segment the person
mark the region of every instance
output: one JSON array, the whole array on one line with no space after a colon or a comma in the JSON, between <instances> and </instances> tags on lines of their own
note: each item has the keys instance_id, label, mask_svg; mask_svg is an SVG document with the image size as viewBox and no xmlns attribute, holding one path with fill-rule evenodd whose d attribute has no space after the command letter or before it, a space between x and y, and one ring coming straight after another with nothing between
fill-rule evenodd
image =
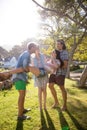
<instances>
[{"instance_id":1,"label":"person","mask_svg":"<svg viewBox=\"0 0 87 130\"><path fill-rule=\"evenodd\" d=\"M30 43L28 44L27 45L27 50L25 51L19 56L18 61L16 67L17 68L21 68L22 67L24 71L24 72L19 73L15 74L13 74L12 79L13 82L15 86L19 93L18 102L18 115L17 119L19 120L23 120L30 119L30 116L25 116L24 113L26 113L28 110L24 108L25 97L26 91L26 87L28 78L27 73L29 70L26 68L29 66L30 60L30 54L34 53L36 48L36 47L35 43Z\"/></svg>"},{"instance_id":2,"label":"person","mask_svg":"<svg viewBox=\"0 0 87 130\"><path fill-rule=\"evenodd\" d=\"M59 67L56 73L57 74L51 74L49 78L49 87L51 92L54 99L54 105L53 103L52 108L54 108L58 107L59 103L57 96L56 89L55 91L54 85L57 84L60 88L62 93L63 101L64 102L63 105L62 110L66 110L67 108L67 93L65 87L65 77L67 72L68 58L68 53L66 49L66 47L64 41L65 40L63 40L61 39L57 40L57 49L56 54L58 50L60 53L60 58L63 63L62 62L62 66L60 66L60 69Z\"/></svg>"},{"instance_id":3,"label":"person","mask_svg":"<svg viewBox=\"0 0 87 130\"><path fill-rule=\"evenodd\" d=\"M34 76L34 84L37 88L38 86L38 92L39 106L40 110L42 110L42 99L43 97L44 105L44 109L46 109L46 100L47 94L46 90L48 81L48 75L45 69L46 60L45 55L40 52L39 46L38 45L35 53L35 57L32 58L32 65L38 67L41 71L41 72L40 76Z\"/></svg>"},{"instance_id":4,"label":"person","mask_svg":"<svg viewBox=\"0 0 87 130\"><path fill-rule=\"evenodd\" d=\"M51 58L49 59L50 60L46 62L45 68L48 72L48 73L52 74L56 74L57 69L61 66L61 62L59 58L58 57L58 53L57 55L56 50L53 50L51 54Z\"/></svg>"}]
</instances>

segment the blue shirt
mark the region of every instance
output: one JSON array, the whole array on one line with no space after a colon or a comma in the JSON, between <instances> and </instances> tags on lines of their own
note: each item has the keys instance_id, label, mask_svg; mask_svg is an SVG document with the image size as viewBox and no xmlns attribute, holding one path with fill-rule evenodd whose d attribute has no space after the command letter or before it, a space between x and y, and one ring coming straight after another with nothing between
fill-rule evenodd
<instances>
[{"instance_id":1,"label":"blue shirt","mask_svg":"<svg viewBox=\"0 0 87 130\"><path fill-rule=\"evenodd\" d=\"M44 54L40 53L40 59L37 59L36 56L32 59L35 67L42 68L44 68L45 64L45 58Z\"/></svg>"},{"instance_id":2,"label":"blue shirt","mask_svg":"<svg viewBox=\"0 0 87 130\"><path fill-rule=\"evenodd\" d=\"M24 52L19 56L18 61L16 67L17 68L23 67L24 68L28 66L29 66L30 60L30 53L27 51ZM26 73L27 72L20 72L22 73L14 74L13 73L12 79L14 83L16 81L19 80L27 81L28 77Z\"/></svg>"}]
</instances>

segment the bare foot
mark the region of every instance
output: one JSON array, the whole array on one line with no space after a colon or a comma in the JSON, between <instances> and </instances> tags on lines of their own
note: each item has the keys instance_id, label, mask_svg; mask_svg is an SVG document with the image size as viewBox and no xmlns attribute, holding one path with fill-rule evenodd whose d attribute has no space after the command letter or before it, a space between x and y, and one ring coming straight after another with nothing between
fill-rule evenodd
<instances>
[{"instance_id":1,"label":"bare foot","mask_svg":"<svg viewBox=\"0 0 87 130\"><path fill-rule=\"evenodd\" d=\"M52 107L53 108L57 108L59 106L58 102L57 104L53 104Z\"/></svg>"},{"instance_id":2,"label":"bare foot","mask_svg":"<svg viewBox=\"0 0 87 130\"><path fill-rule=\"evenodd\" d=\"M62 111L66 111L67 109L67 107L65 106L61 108Z\"/></svg>"}]
</instances>

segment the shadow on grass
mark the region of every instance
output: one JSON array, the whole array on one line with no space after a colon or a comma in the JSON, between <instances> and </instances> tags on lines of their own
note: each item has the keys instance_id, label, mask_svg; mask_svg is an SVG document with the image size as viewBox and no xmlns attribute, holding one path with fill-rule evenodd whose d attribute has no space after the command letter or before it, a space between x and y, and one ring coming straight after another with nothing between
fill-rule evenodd
<instances>
[{"instance_id":1,"label":"shadow on grass","mask_svg":"<svg viewBox=\"0 0 87 130\"><path fill-rule=\"evenodd\" d=\"M66 111L69 116L74 124L76 126L77 130L87 130L87 128L85 128L87 125L86 126L87 122L87 115L86 117L87 113L87 107L84 106L81 102L82 101L80 101L76 99L75 98L76 102L75 104L74 104L70 102L69 103L70 107L69 105L69 110ZM78 119L78 120L72 115L74 114ZM79 106L79 107L78 108L78 106ZM84 120L83 121L83 119L84 119ZM79 122L79 120L80 120L80 121ZM80 124L80 122L81 122L81 123Z\"/></svg>"},{"instance_id":2,"label":"shadow on grass","mask_svg":"<svg viewBox=\"0 0 87 130\"><path fill-rule=\"evenodd\" d=\"M47 126L46 121L44 116L43 111L40 111L41 122L41 126L40 130L47 130L48 129Z\"/></svg>"},{"instance_id":3,"label":"shadow on grass","mask_svg":"<svg viewBox=\"0 0 87 130\"><path fill-rule=\"evenodd\" d=\"M86 102L85 100L84 104L79 100L73 97L73 101L72 99L68 102L69 106L69 110L74 113L76 113L77 116L79 113L82 115L82 112L87 112L87 106L85 106L85 102ZM84 116L86 116L85 114ZM72 101L72 102L71 103L71 101Z\"/></svg>"},{"instance_id":4,"label":"shadow on grass","mask_svg":"<svg viewBox=\"0 0 87 130\"><path fill-rule=\"evenodd\" d=\"M70 130L68 123L63 115L63 114L60 108L56 108L56 109L58 112L59 117L61 126L61 130Z\"/></svg>"},{"instance_id":5,"label":"shadow on grass","mask_svg":"<svg viewBox=\"0 0 87 130\"><path fill-rule=\"evenodd\" d=\"M49 127L48 130L56 130L54 125L49 114L47 110L45 110L46 118L47 118L48 126Z\"/></svg>"},{"instance_id":6,"label":"shadow on grass","mask_svg":"<svg viewBox=\"0 0 87 130\"><path fill-rule=\"evenodd\" d=\"M17 121L16 130L23 130L23 121Z\"/></svg>"},{"instance_id":7,"label":"shadow on grass","mask_svg":"<svg viewBox=\"0 0 87 130\"><path fill-rule=\"evenodd\" d=\"M46 118L46 120L43 112L43 111L40 112L41 120L41 126L40 130L56 130L52 121L50 117L50 115L49 115L47 110L45 110Z\"/></svg>"},{"instance_id":8,"label":"shadow on grass","mask_svg":"<svg viewBox=\"0 0 87 130\"><path fill-rule=\"evenodd\" d=\"M67 110L68 111L66 111L69 116L73 122L77 129L78 130L87 130L83 128L73 115Z\"/></svg>"}]
</instances>

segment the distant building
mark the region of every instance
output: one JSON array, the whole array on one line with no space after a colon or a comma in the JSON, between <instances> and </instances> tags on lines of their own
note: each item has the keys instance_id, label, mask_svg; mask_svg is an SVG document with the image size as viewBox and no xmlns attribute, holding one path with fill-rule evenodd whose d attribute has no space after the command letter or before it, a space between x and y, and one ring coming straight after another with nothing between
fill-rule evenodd
<instances>
[{"instance_id":1,"label":"distant building","mask_svg":"<svg viewBox=\"0 0 87 130\"><path fill-rule=\"evenodd\" d=\"M17 63L17 61L15 57L11 57L13 58L6 58L4 62L4 66L2 66L6 69L15 68L15 67Z\"/></svg>"}]
</instances>

